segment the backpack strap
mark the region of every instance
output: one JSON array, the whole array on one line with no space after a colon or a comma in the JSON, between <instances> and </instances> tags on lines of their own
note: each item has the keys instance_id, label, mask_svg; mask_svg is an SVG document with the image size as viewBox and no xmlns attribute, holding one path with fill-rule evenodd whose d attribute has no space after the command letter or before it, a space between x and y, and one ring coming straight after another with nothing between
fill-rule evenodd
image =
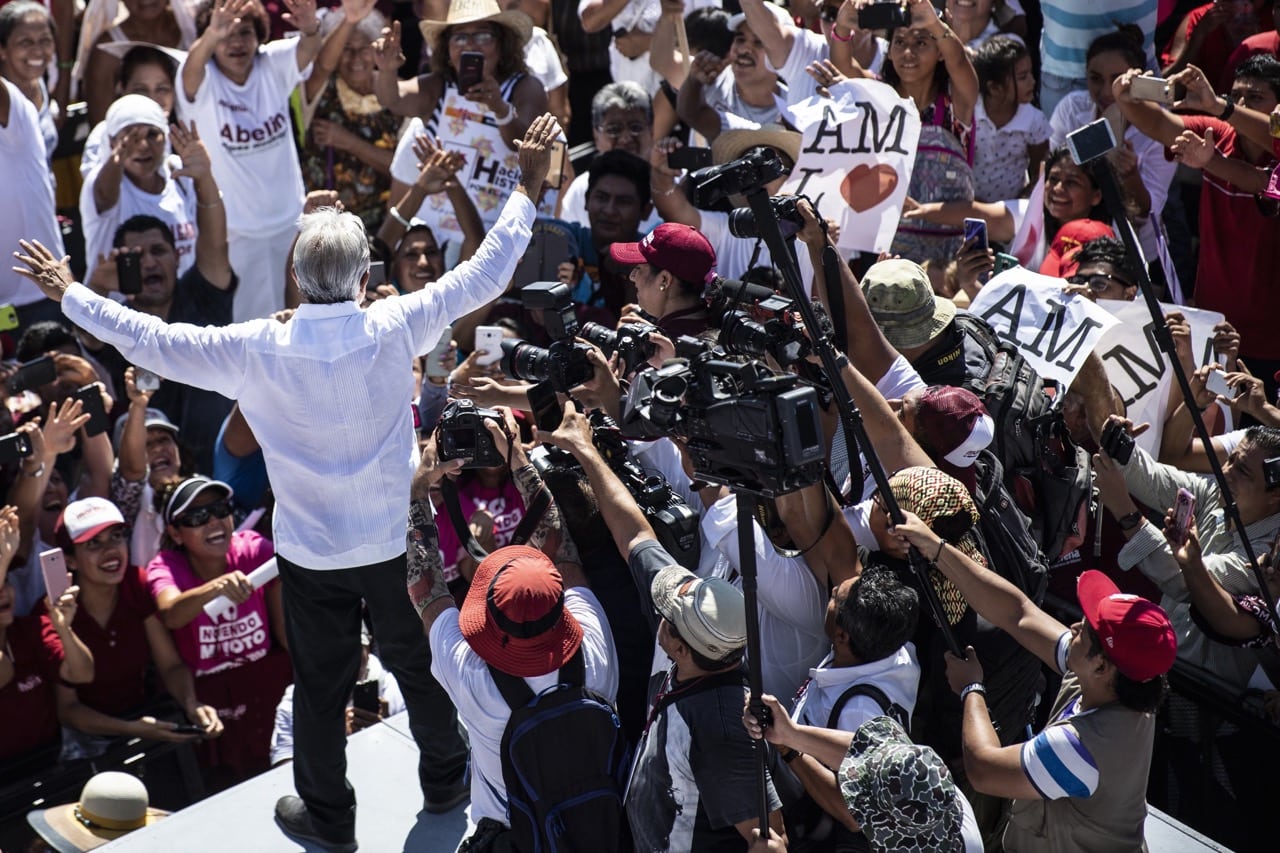
<instances>
[{"instance_id":1,"label":"backpack strap","mask_svg":"<svg viewBox=\"0 0 1280 853\"><path fill-rule=\"evenodd\" d=\"M885 715L893 716L890 710L892 703L886 694L878 687L869 683L858 683L847 688L837 699L833 705L825 728L835 729L841 712L847 703L856 696L867 696L876 701Z\"/></svg>"},{"instance_id":2,"label":"backpack strap","mask_svg":"<svg viewBox=\"0 0 1280 853\"><path fill-rule=\"evenodd\" d=\"M489 554L474 537L466 520L463 516L456 486L449 477L443 477L440 483L444 504L452 526L459 539L469 556L478 562L482 562Z\"/></svg>"},{"instance_id":3,"label":"backpack strap","mask_svg":"<svg viewBox=\"0 0 1280 853\"><path fill-rule=\"evenodd\" d=\"M526 706L535 699L535 694L524 679L498 670L490 664L486 664L488 671L510 709L514 711ZM585 667L582 657L581 645L572 657L560 668L560 683L581 686L585 684Z\"/></svg>"}]
</instances>

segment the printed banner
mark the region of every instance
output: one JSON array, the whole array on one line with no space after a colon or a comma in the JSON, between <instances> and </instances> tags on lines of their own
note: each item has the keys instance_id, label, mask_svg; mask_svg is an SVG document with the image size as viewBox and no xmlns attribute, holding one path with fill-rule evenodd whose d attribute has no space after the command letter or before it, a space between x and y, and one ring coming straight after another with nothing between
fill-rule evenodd
<instances>
[{"instance_id":1,"label":"printed banner","mask_svg":"<svg viewBox=\"0 0 1280 853\"><path fill-rule=\"evenodd\" d=\"M1063 295L1063 280L1045 276L1017 267L995 277L979 291L968 310L988 322L1002 338L1016 345L1024 357L1043 378L1054 380L1068 388L1088 356L1104 338L1104 334L1120 321L1083 296Z\"/></svg>"},{"instance_id":2,"label":"printed banner","mask_svg":"<svg viewBox=\"0 0 1280 853\"><path fill-rule=\"evenodd\" d=\"M787 108L788 119L803 135L800 157L781 192L806 195L813 199L821 215L838 223L840 230L838 242L839 249L880 252L888 250L898 225L912 172L920 129L919 114L911 100L900 98L892 87L875 80L848 80L831 87L831 99L816 95Z\"/></svg>"}]
</instances>

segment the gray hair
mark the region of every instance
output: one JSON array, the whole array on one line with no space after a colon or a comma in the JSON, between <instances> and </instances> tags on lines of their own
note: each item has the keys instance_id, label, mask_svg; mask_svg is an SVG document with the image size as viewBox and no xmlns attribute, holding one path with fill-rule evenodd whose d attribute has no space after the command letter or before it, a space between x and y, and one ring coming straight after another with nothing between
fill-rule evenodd
<instances>
[{"instance_id":1,"label":"gray hair","mask_svg":"<svg viewBox=\"0 0 1280 853\"><path fill-rule=\"evenodd\" d=\"M354 32L365 38L371 43L376 41L381 37L383 29L388 26L387 20L383 14L375 9L370 11L354 28ZM345 15L339 7L328 11L320 10L323 14L320 27L320 34L322 38L326 37L345 20Z\"/></svg>"},{"instance_id":2,"label":"gray hair","mask_svg":"<svg viewBox=\"0 0 1280 853\"><path fill-rule=\"evenodd\" d=\"M646 111L648 123L652 124L653 118L651 97L642 86L633 81L623 81L609 84L600 89L592 100L592 123L595 128L601 126L606 112L611 109L634 110L642 109Z\"/></svg>"},{"instance_id":3,"label":"gray hair","mask_svg":"<svg viewBox=\"0 0 1280 853\"><path fill-rule=\"evenodd\" d=\"M301 293L308 303L325 304L353 301L358 297L361 279L369 269L370 257L368 238L361 220L354 214L327 207L302 216L299 221L299 234L294 250L293 266Z\"/></svg>"}]
</instances>

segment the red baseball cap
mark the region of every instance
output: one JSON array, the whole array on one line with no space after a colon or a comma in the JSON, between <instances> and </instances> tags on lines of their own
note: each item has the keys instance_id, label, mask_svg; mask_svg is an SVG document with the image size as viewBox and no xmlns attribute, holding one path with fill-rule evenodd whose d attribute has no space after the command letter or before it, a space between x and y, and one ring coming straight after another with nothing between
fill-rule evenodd
<instances>
[{"instance_id":1,"label":"red baseball cap","mask_svg":"<svg viewBox=\"0 0 1280 853\"><path fill-rule=\"evenodd\" d=\"M1107 656L1124 675L1138 682L1147 681L1169 671L1175 661L1177 644L1175 632L1164 610L1149 600L1133 594L1122 593L1108 576L1096 569L1082 572L1078 580L1077 595L1085 617L1102 642Z\"/></svg>"},{"instance_id":2,"label":"red baseball cap","mask_svg":"<svg viewBox=\"0 0 1280 853\"><path fill-rule=\"evenodd\" d=\"M681 280L695 284L705 282L716 265L716 253L709 241L703 234L693 227L676 223L663 223L637 243L613 243L610 248L611 257L620 264L633 265L648 263L662 270L668 271Z\"/></svg>"},{"instance_id":3,"label":"red baseball cap","mask_svg":"<svg viewBox=\"0 0 1280 853\"><path fill-rule=\"evenodd\" d=\"M1116 237L1111 225L1091 219L1080 219L1066 223L1059 229L1039 270L1039 274L1053 277L1066 278L1074 274L1079 267L1076 256L1085 243L1101 237Z\"/></svg>"}]
</instances>

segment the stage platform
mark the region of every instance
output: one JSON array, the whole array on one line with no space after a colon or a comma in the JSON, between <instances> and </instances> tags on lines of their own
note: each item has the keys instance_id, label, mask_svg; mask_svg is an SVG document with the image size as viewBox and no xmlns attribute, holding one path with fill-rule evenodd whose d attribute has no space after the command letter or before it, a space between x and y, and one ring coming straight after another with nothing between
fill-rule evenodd
<instances>
[{"instance_id":1,"label":"stage platform","mask_svg":"<svg viewBox=\"0 0 1280 853\"><path fill-rule=\"evenodd\" d=\"M351 737L348 747L348 777L356 790L358 802L357 833L361 851L376 853L453 853L466 831L467 813L463 806L446 815L431 815L421 811L422 797L417 781L417 750L407 727L407 715L401 714ZM149 828L129 834L99 849L105 853L292 853L315 853L319 848L292 841L280 831L273 818L273 805L279 796L294 793L291 769L287 764L198 803ZM1152 808L1146 823L1148 849L1165 853L1202 853L1227 850Z\"/></svg>"}]
</instances>

